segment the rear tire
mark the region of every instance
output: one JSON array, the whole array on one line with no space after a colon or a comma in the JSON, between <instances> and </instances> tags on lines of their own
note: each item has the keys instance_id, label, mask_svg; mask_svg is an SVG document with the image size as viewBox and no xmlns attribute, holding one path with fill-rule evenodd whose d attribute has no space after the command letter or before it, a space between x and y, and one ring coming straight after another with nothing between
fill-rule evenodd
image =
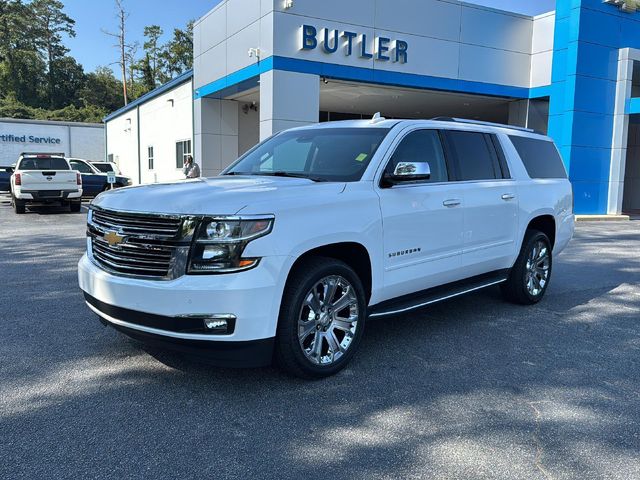
<instances>
[{"instance_id":1,"label":"rear tire","mask_svg":"<svg viewBox=\"0 0 640 480\"><path fill-rule=\"evenodd\" d=\"M20 200L12 196L12 201L14 208L15 213L18 214L24 214L26 210L26 202Z\"/></svg>"},{"instance_id":2,"label":"rear tire","mask_svg":"<svg viewBox=\"0 0 640 480\"><path fill-rule=\"evenodd\" d=\"M548 237L542 232L535 230L528 230L525 235L521 250L506 282L501 285L503 296L509 301L523 305L532 305L539 302L544 296L551 278L553 258L551 244Z\"/></svg>"},{"instance_id":3,"label":"rear tire","mask_svg":"<svg viewBox=\"0 0 640 480\"><path fill-rule=\"evenodd\" d=\"M279 367L289 374L306 379L317 379L334 375L345 367L356 352L364 331L367 305L365 292L361 281L353 269L343 262L331 258L317 257L306 260L293 271L288 281L283 295L275 341L274 359Z\"/></svg>"},{"instance_id":4,"label":"rear tire","mask_svg":"<svg viewBox=\"0 0 640 480\"><path fill-rule=\"evenodd\" d=\"M81 211L81 201L76 201L78 202L70 202L70 212L75 213L77 213Z\"/></svg>"}]
</instances>

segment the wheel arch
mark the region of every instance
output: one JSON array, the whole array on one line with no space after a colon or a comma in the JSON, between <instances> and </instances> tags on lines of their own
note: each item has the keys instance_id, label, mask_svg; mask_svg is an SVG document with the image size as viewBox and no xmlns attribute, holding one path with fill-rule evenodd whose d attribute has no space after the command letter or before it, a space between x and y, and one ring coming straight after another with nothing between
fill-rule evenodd
<instances>
[{"instance_id":1,"label":"wheel arch","mask_svg":"<svg viewBox=\"0 0 640 480\"><path fill-rule=\"evenodd\" d=\"M553 249L555 245L556 237L556 231L557 227L555 217L550 214L542 214L536 216L530 220L525 230L525 234L529 230L537 230L542 232L548 237L551 244L551 249Z\"/></svg>"},{"instance_id":2,"label":"wheel arch","mask_svg":"<svg viewBox=\"0 0 640 480\"><path fill-rule=\"evenodd\" d=\"M288 272L286 282L288 282L292 274L306 259L314 257L325 257L337 259L349 265L356 273L362 282L367 298L367 303L371 299L373 284L373 273L371 260L371 256L367 248L362 243L351 241L345 241L318 246L305 251L296 258Z\"/></svg>"}]
</instances>

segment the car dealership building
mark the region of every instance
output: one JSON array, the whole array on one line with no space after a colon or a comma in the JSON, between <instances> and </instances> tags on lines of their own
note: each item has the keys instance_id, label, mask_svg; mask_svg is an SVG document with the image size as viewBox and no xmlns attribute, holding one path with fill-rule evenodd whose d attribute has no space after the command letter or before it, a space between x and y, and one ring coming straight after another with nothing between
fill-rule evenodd
<instances>
[{"instance_id":1,"label":"car dealership building","mask_svg":"<svg viewBox=\"0 0 640 480\"><path fill-rule=\"evenodd\" d=\"M104 135L104 125L91 123L15 119L9 118L0 118L0 166L11 166L16 162L21 152L62 153L67 156L100 161L104 159L105 144Z\"/></svg>"},{"instance_id":2,"label":"car dealership building","mask_svg":"<svg viewBox=\"0 0 640 480\"><path fill-rule=\"evenodd\" d=\"M576 214L616 214L640 210L640 0L558 0L556 11L532 17L452 0L225 0L194 24L194 69L106 117L107 154L128 175L143 183L178 179L183 158L192 153L205 175L214 175L259 141L281 130L322 121L369 117L379 111L388 118L460 117L525 126L550 134L559 146L574 186Z\"/></svg>"}]
</instances>

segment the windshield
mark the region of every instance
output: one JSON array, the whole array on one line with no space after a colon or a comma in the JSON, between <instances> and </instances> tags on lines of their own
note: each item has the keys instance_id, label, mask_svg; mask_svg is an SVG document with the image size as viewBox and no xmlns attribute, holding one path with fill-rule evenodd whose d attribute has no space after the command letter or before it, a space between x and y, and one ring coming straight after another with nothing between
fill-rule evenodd
<instances>
[{"instance_id":1,"label":"windshield","mask_svg":"<svg viewBox=\"0 0 640 480\"><path fill-rule=\"evenodd\" d=\"M18 170L71 170L66 160L60 157L53 157L33 158L27 157L22 160L19 166Z\"/></svg>"},{"instance_id":2,"label":"windshield","mask_svg":"<svg viewBox=\"0 0 640 480\"><path fill-rule=\"evenodd\" d=\"M360 180L377 149L389 131L385 128L322 128L318 129L292 131L279 134L267 140L249 152L235 164L222 174L227 175L262 175L285 176L308 178L315 181L351 182Z\"/></svg>"}]
</instances>

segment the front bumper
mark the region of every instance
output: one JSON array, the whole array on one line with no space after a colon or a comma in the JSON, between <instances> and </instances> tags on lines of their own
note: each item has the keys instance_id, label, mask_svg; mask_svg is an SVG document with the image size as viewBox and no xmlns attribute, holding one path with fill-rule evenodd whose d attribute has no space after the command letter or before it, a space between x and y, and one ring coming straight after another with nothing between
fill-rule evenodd
<instances>
[{"instance_id":1,"label":"front bumper","mask_svg":"<svg viewBox=\"0 0 640 480\"><path fill-rule=\"evenodd\" d=\"M136 340L155 346L185 353L217 366L227 367L253 368L267 366L272 362L274 337L250 341L238 341L230 342L195 339L188 339L189 335L175 336L175 333L141 325L141 319L154 320L161 324L169 324L175 322L176 318L158 316L112 306L99 301L85 293L85 299L89 308L99 315L104 324L108 325Z\"/></svg>"},{"instance_id":2,"label":"front bumper","mask_svg":"<svg viewBox=\"0 0 640 480\"><path fill-rule=\"evenodd\" d=\"M134 331L143 337L152 336L158 337L169 343L183 344L187 342L230 343L262 341L272 339L275 335L281 299L287 272L291 262L290 257L264 257L256 268L235 274L215 275L185 275L173 280L164 281L125 277L111 274L99 268L84 254L78 265L79 286L85 294L88 306L104 320L115 327ZM203 333L193 327L193 317L230 313L236 317L233 333L223 334Z\"/></svg>"}]
</instances>

